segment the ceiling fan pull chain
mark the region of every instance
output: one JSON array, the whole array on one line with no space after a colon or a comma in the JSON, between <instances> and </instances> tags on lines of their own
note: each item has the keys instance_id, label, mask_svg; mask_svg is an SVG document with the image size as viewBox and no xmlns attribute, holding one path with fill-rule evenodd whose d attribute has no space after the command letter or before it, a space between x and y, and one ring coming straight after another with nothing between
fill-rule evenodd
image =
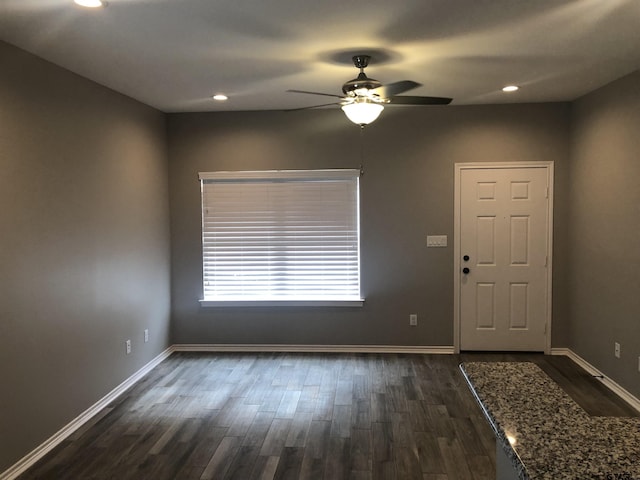
<instances>
[{"instance_id":1,"label":"ceiling fan pull chain","mask_svg":"<svg viewBox=\"0 0 640 480\"><path fill-rule=\"evenodd\" d=\"M365 125L363 124L360 127L360 177L364 176L364 131Z\"/></svg>"}]
</instances>

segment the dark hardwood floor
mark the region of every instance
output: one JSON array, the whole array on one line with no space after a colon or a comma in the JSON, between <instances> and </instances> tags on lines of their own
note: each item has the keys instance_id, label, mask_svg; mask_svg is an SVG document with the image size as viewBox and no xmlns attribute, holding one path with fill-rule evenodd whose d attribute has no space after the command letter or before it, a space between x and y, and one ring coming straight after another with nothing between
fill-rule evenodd
<instances>
[{"instance_id":1,"label":"dark hardwood floor","mask_svg":"<svg viewBox=\"0 0 640 480\"><path fill-rule=\"evenodd\" d=\"M257 479L348 479L493 480L495 476L495 438L457 367L461 361L534 361L591 415L629 416L638 414L567 358L528 354L397 355L393 354L229 354L175 353L126 393L50 453L18 479L154 479Z\"/></svg>"}]
</instances>

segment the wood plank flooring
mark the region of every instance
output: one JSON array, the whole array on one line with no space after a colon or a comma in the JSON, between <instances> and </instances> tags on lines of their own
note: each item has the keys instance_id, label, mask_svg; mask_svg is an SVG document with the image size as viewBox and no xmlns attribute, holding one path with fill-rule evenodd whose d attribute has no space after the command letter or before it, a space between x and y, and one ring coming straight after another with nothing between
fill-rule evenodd
<instances>
[{"instance_id":1,"label":"wood plank flooring","mask_svg":"<svg viewBox=\"0 0 640 480\"><path fill-rule=\"evenodd\" d=\"M94 419L72 435L18 479L93 479L171 479L198 480L215 479L267 480L276 479L348 479L493 480L495 476L495 438L458 369L460 361L535 361L592 415L632 416L637 413L566 358L529 354L396 355L392 354L231 354L175 353Z\"/></svg>"}]
</instances>

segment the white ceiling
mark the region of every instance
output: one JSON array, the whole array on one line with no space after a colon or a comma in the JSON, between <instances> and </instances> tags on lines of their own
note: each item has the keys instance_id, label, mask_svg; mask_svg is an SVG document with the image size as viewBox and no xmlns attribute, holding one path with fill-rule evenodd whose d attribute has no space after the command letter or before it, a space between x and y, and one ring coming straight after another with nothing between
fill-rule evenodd
<instances>
[{"instance_id":1,"label":"white ceiling","mask_svg":"<svg viewBox=\"0 0 640 480\"><path fill-rule=\"evenodd\" d=\"M0 38L90 79L166 112L284 109L327 103L328 98L285 92L290 88L340 94L341 85L358 74L350 59L353 54L370 53L374 56L366 74L385 83L409 79L424 85L406 94L454 97L453 104L565 101L574 99L624 75L640 68L640 0L399 0L195 0L110 0L106 9L90 10L74 5L71 0L0 0ZM508 95L499 90L506 84L520 84L520 91ZM222 91L231 98L225 103L214 102L210 96Z\"/></svg>"}]
</instances>

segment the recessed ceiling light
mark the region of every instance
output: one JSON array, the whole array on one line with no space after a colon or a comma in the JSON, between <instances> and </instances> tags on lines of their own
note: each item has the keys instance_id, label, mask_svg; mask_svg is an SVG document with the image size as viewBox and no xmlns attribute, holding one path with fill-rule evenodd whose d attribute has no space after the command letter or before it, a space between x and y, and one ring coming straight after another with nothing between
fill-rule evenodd
<instances>
[{"instance_id":1,"label":"recessed ceiling light","mask_svg":"<svg viewBox=\"0 0 640 480\"><path fill-rule=\"evenodd\" d=\"M106 2L104 2L101 0L74 0L74 2L78 5L89 8L97 8L101 7L106 6Z\"/></svg>"},{"instance_id":2,"label":"recessed ceiling light","mask_svg":"<svg viewBox=\"0 0 640 480\"><path fill-rule=\"evenodd\" d=\"M229 98L226 95L222 94L217 94L212 97L212 98L217 101L225 101Z\"/></svg>"},{"instance_id":3,"label":"recessed ceiling light","mask_svg":"<svg viewBox=\"0 0 640 480\"><path fill-rule=\"evenodd\" d=\"M514 92L518 90L519 88L518 86L514 85L510 85L502 88L502 91L507 92Z\"/></svg>"}]
</instances>

